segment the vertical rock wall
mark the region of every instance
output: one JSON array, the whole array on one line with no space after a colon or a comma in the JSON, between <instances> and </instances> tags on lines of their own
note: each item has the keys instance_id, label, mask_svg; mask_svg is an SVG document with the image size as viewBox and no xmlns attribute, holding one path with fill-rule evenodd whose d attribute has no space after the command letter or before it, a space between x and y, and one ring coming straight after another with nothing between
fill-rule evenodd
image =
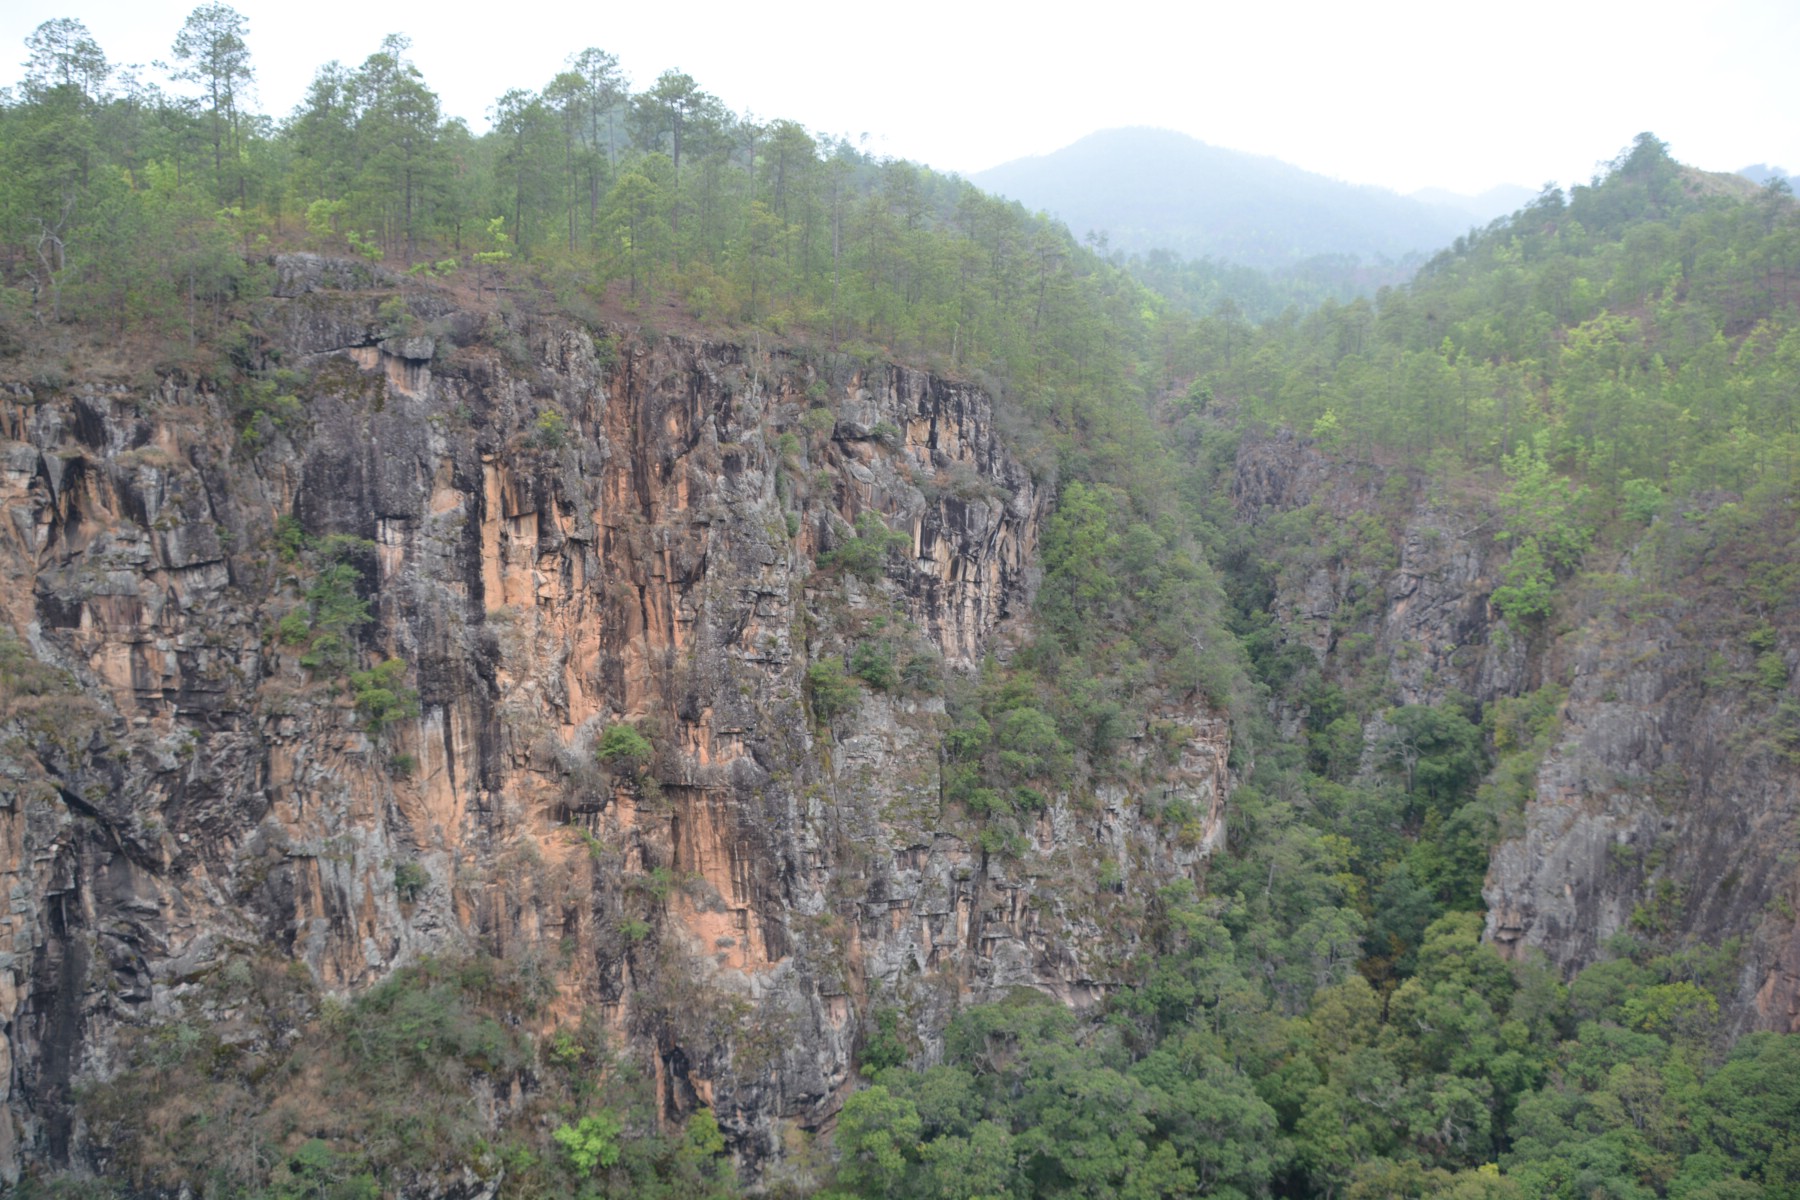
<instances>
[{"instance_id":1,"label":"vertical rock wall","mask_svg":"<svg viewBox=\"0 0 1800 1200\"><path fill-rule=\"evenodd\" d=\"M1792 750L1800 660L1800 596L1753 582L1791 557L1792 526L1730 531L1737 505L1716 496L1700 512L1667 515L1617 562L1590 561L1591 579L1567 583L1560 628L1513 631L1489 604L1508 554L1491 495L1435 496L1422 478L1330 460L1291 434L1243 441L1232 491L1241 518L1259 525L1311 504L1330 523L1363 523L1342 546L1311 545L1284 562L1273 599L1283 628L1326 663L1353 643L1381 664L1391 704L1435 704L1454 689L1486 703L1552 683L1568 689L1553 747L1537 771L1533 798L1492 855L1487 882L1488 935L1505 953L1542 952L1568 976L1599 959L1613 935L1625 933L1677 946L1734 947L1739 970L1733 994L1725 996L1724 1032L1800 1029L1800 772ZM1671 585L1672 546L1692 565ZM1304 713L1281 713L1286 729L1298 731ZM1364 732L1371 746L1386 732L1378 720Z\"/></svg>"},{"instance_id":2,"label":"vertical rock wall","mask_svg":"<svg viewBox=\"0 0 1800 1200\"><path fill-rule=\"evenodd\" d=\"M754 346L499 319L424 293L409 302L431 325L402 337L381 314L398 282L363 267L298 256L280 261L262 352L300 404L278 422L247 397L169 383L153 391L79 384L53 394L14 387L0 413L0 554L8 668L0 701L0 848L10 907L0 922L0 1172L13 1179L26 1157L61 1165L88 1153L72 1091L115 1070L119 1037L169 1018L192 988L237 954L287 957L340 994L369 986L421 955L475 951L544 963L562 1017L596 1009L657 1080L669 1113L708 1103L746 1162L779 1155L784 1125L818 1127L836 1112L872 1005L905 1011L926 1046L957 1004L1023 984L1087 1003L1114 979L1143 896L1174 875L1197 875L1221 828L1228 734L1214 713L1171 714L1191 735L1162 784L1206 815L1202 836L1178 838L1145 819L1134 794L1055 798L1022 859L990 858L939 795L942 700L932 689L860 693L829 729L811 718L806 669L873 631L966 672L1015 628L1030 606L1035 541L1048 498L996 438L990 400L973 388L888 364L826 364ZM418 713L374 730L337 668L307 666L318 581L331 563L348 564L371 619L348 629L348 669L400 658ZM870 579L816 566L868 511L904 536ZM606 729L629 722L655 747L641 777L594 754ZM1118 857L1143 877L1099 889L1095 856Z\"/></svg>"}]
</instances>

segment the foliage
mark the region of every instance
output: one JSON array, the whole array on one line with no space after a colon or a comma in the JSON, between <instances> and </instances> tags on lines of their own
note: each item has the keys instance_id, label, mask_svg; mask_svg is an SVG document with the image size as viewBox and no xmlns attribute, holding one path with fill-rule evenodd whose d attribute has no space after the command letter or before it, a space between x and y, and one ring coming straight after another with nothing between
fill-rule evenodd
<instances>
[{"instance_id":1,"label":"foliage","mask_svg":"<svg viewBox=\"0 0 1800 1200\"><path fill-rule=\"evenodd\" d=\"M866 1075L872 1077L884 1070L904 1064L912 1056L900 1031L901 1012L889 1006L873 1010L872 1016L875 1028L862 1048L859 1058L860 1069Z\"/></svg>"},{"instance_id":2,"label":"foliage","mask_svg":"<svg viewBox=\"0 0 1800 1200\"><path fill-rule=\"evenodd\" d=\"M591 1175L596 1167L611 1167L619 1160L620 1150L617 1139L623 1127L617 1116L606 1110L583 1116L576 1125L561 1125L553 1132L553 1138L563 1150L569 1164L578 1176Z\"/></svg>"},{"instance_id":3,"label":"foliage","mask_svg":"<svg viewBox=\"0 0 1800 1200\"><path fill-rule=\"evenodd\" d=\"M885 641L866 641L858 644L849 655L848 668L850 673L880 691L890 691L899 685L900 679L893 646Z\"/></svg>"},{"instance_id":4,"label":"foliage","mask_svg":"<svg viewBox=\"0 0 1800 1200\"><path fill-rule=\"evenodd\" d=\"M869 582L879 577L891 553L909 547L911 543L910 535L890 530L880 515L872 510L866 510L856 516L855 537L842 540L832 549L819 556L819 566L838 569Z\"/></svg>"},{"instance_id":5,"label":"foliage","mask_svg":"<svg viewBox=\"0 0 1800 1200\"><path fill-rule=\"evenodd\" d=\"M595 747L595 756L603 764L636 774L646 769L654 757L654 745L635 727L624 722L607 725Z\"/></svg>"},{"instance_id":6,"label":"foliage","mask_svg":"<svg viewBox=\"0 0 1800 1200\"><path fill-rule=\"evenodd\" d=\"M1519 812L1556 731L1562 693L1398 704L1365 632L1395 558L1385 516L1298 508L1251 530L1230 509L1238 439L1281 423L1385 480L1381 505L1398 504L1428 462L1436 489L1487 490L1509 558L1491 600L1515 632L1547 639L1577 571L1639 538L1662 572L1729 569L1755 620L1722 669L1781 714L1793 573L1726 527L1791 537L1791 514L1772 486L1800 461L1791 393L1800 354L1793 293L1800 229L1792 197L1707 198L1653 138L1642 138L1595 180L1459 240L1411 284L1357 300L1329 268L1258 292L1215 265L1137 260L1173 303L1049 220L913 165L732 113L678 71L634 95L604 52L587 50L539 91L506 91L481 137L444 114L398 35L357 66L326 65L288 122L250 114L243 17L209 5L181 30L175 56L198 98L118 79L79 21L40 26L22 89L0 102L0 296L35 346L72 331L159 338L159 367L230 405L247 451L305 431L305 391L248 332L269 248L292 244L414 266L472 261L477 292L579 313L612 296L980 380L1049 510L1030 637L945 690L945 817L987 855L1014 855L1051 797L1077 815L1102 780L1156 797L1185 716L1232 718L1236 785L1204 898L1181 886L1145 896L1117 859L1095 871L1145 941L1094 1022L1030 996L964 1010L945 1032L943 1061L914 1072L896 1009L877 1009L861 1063L877 1084L846 1098L836 1129L840 1192L900 1196L1723 1196L1794 1191L1795 1038L1744 1038L1722 1062L1710 1051L1724 966L1622 945L1564 989L1540 964L1502 961L1479 937L1487 850ZM731 1189L720 1126L705 1109L667 1130L647 1083L605 1053L597 1016L538 1050L525 1030L550 1023L543 965L475 960L416 963L340 1006L265 963L243 988L133 1037L113 1083L82 1099L85 1137L141 1191L205 1181L211 1195L397 1192L437 1164L500 1155L519 1194L712 1195ZM310 670L346 676L361 716L376 731L418 711L398 658L358 671L373 615L373 546L347 534L312 538L285 516L272 548L299 586L274 633ZM935 664L873 630L804 674L811 714L828 725L855 709L861 691L928 682ZM1270 615L1277 593L1317 574L1342 589L1325 662ZM911 541L866 508L818 565L874 583ZM0 696L10 717L70 686L9 637L0 640ZM940 509L1013 503L989 477L920 482ZM595 747L604 764L640 773L654 754L644 733L613 724ZM821 402L779 438L784 460L830 438L838 416ZM525 435L546 451L567 445L567 419L545 411ZM623 915L611 922L633 956L654 951L651 923ZM1638 932L1665 930L1683 895L1649 895ZM393 886L409 902L431 884L421 866L395 864ZM678 882L662 867L634 883L654 903ZM523 1098L515 1115L479 1109L502 1086ZM1340 299L1252 326L1294 297ZM216 1014L261 1022L247 1038ZM1159 805L1171 830L1193 818Z\"/></svg>"},{"instance_id":7,"label":"foliage","mask_svg":"<svg viewBox=\"0 0 1800 1200\"><path fill-rule=\"evenodd\" d=\"M559 449L567 444L567 422L563 414L554 410L549 410L540 414L534 424L532 437L534 445L542 449Z\"/></svg>"},{"instance_id":8,"label":"foliage","mask_svg":"<svg viewBox=\"0 0 1800 1200\"><path fill-rule=\"evenodd\" d=\"M309 670L342 673L355 661L359 631L373 620L368 601L360 593L365 581L365 565L372 555L373 543L344 535L331 535L307 547L316 572L304 595L308 605L304 628L285 620L279 632L282 642L297 644L304 640L308 646L299 661Z\"/></svg>"},{"instance_id":9,"label":"foliage","mask_svg":"<svg viewBox=\"0 0 1800 1200\"><path fill-rule=\"evenodd\" d=\"M858 689L846 674L843 660L835 658L823 658L809 665L806 674L806 683L810 706L816 719L827 725L854 707L858 698Z\"/></svg>"},{"instance_id":10,"label":"foliage","mask_svg":"<svg viewBox=\"0 0 1800 1200\"><path fill-rule=\"evenodd\" d=\"M211 1192L268 1200L307 1196L371 1200L464 1165L487 1179L504 1167L509 1187L547 1198L650 1196L724 1198L737 1194L718 1124L705 1109L663 1128L649 1081L610 1053L597 1012L551 1030L538 1047L527 1029L545 1024L553 987L539 960L426 959L342 1003L321 995L303 966L267 959L235 960L190 991L173 1023L126 1040L118 1075L78 1099L97 1145L108 1147L110 1177L133 1187L178 1187L181 1180L202 1181ZM526 1103L498 1114L483 1107L478 1094L493 1086L518 1088ZM41 1194L63 1195L79 1178L52 1175Z\"/></svg>"},{"instance_id":11,"label":"foliage","mask_svg":"<svg viewBox=\"0 0 1800 1200\"><path fill-rule=\"evenodd\" d=\"M380 733L395 722L418 715L418 692L402 686L408 663L399 659L386 659L368 670L350 672L349 683L357 710L363 716L366 728L375 733Z\"/></svg>"},{"instance_id":12,"label":"foliage","mask_svg":"<svg viewBox=\"0 0 1800 1200\"><path fill-rule=\"evenodd\" d=\"M413 862L399 862L394 865L394 885L397 894L402 901L410 903L416 900L430 882L430 875L420 864Z\"/></svg>"}]
</instances>

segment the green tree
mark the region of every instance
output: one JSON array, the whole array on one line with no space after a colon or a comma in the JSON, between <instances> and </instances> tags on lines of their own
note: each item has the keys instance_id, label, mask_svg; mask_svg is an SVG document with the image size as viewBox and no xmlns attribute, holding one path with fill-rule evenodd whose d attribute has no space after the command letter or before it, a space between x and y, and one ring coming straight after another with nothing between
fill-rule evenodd
<instances>
[{"instance_id":1,"label":"green tree","mask_svg":"<svg viewBox=\"0 0 1800 1200\"><path fill-rule=\"evenodd\" d=\"M559 1126L553 1133L554 1140L562 1147L568 1164L579 1178L589 1176L599 1167L611 1167L618 1161L621 1153L618 1139L624 1128L618 1117L608 1109L582 1116L576 1124Z\"/></svg>"},{"instance_id":2,"label":"green tree","mask_svg":"<svg viewBox=\"0 0 1800 1200\"><path fill-rule=\"evenodd\" d=\"M34 100L43 98L55 88L70 88L91 104L100 101L111 69L101 48L81 21L70 18L57 18L42 23L24 40L29 52L22 83L26 95Z\"/></svg>"},{"instance_id":3,"label":"green tree","mask_svg":"<svg viewBox=\"0 0 1800 1200\"><path fill-rule=\"evenodd\" d=\"M172 46L174 60L185 65L174 77L201 84L205 90L216 194L222 199L235 194L240 204L245 201L245 177L241 164L241 127L244 115L241 105L255 79L246 38L249 30L247 18L226 4L216 3L194 8Z\"/></svg>"}]
</instances>

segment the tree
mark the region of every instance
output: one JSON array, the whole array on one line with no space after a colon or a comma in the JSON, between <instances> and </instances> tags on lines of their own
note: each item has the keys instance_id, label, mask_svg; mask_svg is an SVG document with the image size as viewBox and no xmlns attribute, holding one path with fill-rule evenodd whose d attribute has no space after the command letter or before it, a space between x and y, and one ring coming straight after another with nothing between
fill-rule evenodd
<instances>
[{"instance_id":1,"label":"tree","mask_svg":"<svg viewBox=\"0 0 1800 1200\"><path fill-rule=\"evenodd\" d=\"M568 1164L579 1178L591 1176L596 1167L610 1167L618 1161L621 1152L618 1139L623 1129L622 1123L612 1111L604 1109L582 1117L576 1125L561 1125L553 1133L553 1139L563 1148Z\"/></svg>"},{"instance_id":2,"label":"tree","mask_svg":"<svg viewBox=\"0 0 1800 1200\"><path fill-rule=\"evenodd\" d=\"M582 161L586 172L590 231L598 221L603 175L601 167L603 149L607 173L617 165L618 141L616 127L617 112L628 97L627 85L616 56L591 47L568 59L572 74L581 82L580 111L586 118L585 151Z\"/></svg>"},{"instance_id":3,"label":"tree","mask_svg":"<svg viewBox=\"0 0 1800 1200\"><path fill-rule=\"evenodd\" d=\"M670 70L661 74L651 89L637 99L649 149L659 149L662 136L668 134L677 185L679 181L684 129L688 117L708 102L716 103L710 96L700 90L696 81L686 73Z\"/></svg>"},{"instance_id":4,"label":"tree","mask_svg":"<svg viewBox=\"0 0 1800 1200\"><path fill-rule=\"evenodd\" d=\"M216 3L199 7L190 14L172 49L175 60L189 65L175 74L177 79L200 83L206 88L214 164L215 183L221 198L235 189L240 203L244 200L244 177L237 163L240 150L240 99L254 83L254 73L246 40L249 24L244 16L225 4ZM234 166L236 188L226 188L224 163L228 147Z\"/></svg>"},{"instance_id":5,"label":"tree","mask_svg":"<svg viewBox=\"0 0 1800 1200\"><path fill-rule=\"evenodd\" d=\"M530 243L530 221L540 207L546 179L551 173L549 162L554 136L549 110L542 97L523 89L510 89L497 100L491 110L493 133L499 143L497 180L508 180L512 196L512 235L522 252Z\"/></svg>"},{"instance_id":6,"label":"tree","mask_svg":"<svg viewBox=\"0 0 1800 1200\"><path fill-rule=\"evenodd\" d=\"M589 123L588 142L590 148L597 150L603 145L600 129L601 117L606 117L607 133L604 141L609 165L617 165L616 115L620 107L628 98L627 83L615 55L590 47L569 58L568 62L573 72L581 78L585 86L584 107Z\"/></svg>"},{"instance_id":7,"label":"tree","mask_svg":"<svg viewBox=\"0 0 1800 1200\"><path fill-rule=\"evenodd\" d=\"M663 73L652 88L638 98L639 117L646 142L652 151L660 146L663 135L667 132L673 168L673 182L671 187L670 228L673 241L674 265L678 272L681 264L680 183L684 138L692 126L704 119L716 119L720 106L716 98L700 90L695 80L685 73L671 70Z\"/></svg>"},{"instance_id":8,"label":"tree","mask_svg":"<svg viewBox=\"0 0 1800 1200\"><path fill-rule=\"evenodd\" d=\"M437 95L426 86L419 70L404 58L411 41L402 35L387 35L378 52L370 57L352 80L358 108L356 138L363 162L359 191L367 195L369 207L385 213L397 209L394 218L382 221L390 244L403 239L409 259L414 250L418 212L428 191L440 188L445 166L438 151L439 108Z\"/></svg>"},{"instance_id":9,"label":"tree","mask_svg":"<svg viewBox=\"0 0 1800 1200\"><path fill-rule=\"evenodd\" d=\"M573 253L577 243L577 215L576 190L578 181L585 171L588 181L589 211L591 220L597 206L598 177L589 159L598 157L594 151L582 143L583 126L587 124L588 95L585 79L577 72L562 72L543 91L543 101L549 111L554 114L561 133L563 168L562 206L565 210L568 248Z\"/></svg>"},{"instance_id":10,"label":"tree","mask_svg":"<svg viewBox=\"0 0 1800 1200\"><path fill-rule=\"evenodd\" d=\"M72 18L57 18L40 24L25 40L30 55L25 66L24 89L27 96L36 100L53 88L66 87L76 89L90 102L98 100L110 70L104 54L83 23Z\"/></svg>"},{"instance_id":11,"label":"tree","mask_svg":"<svg viewBox=\"0 0 1800 1200\"><path fill-rule=\"evenodd\" d=\"M893 1096L886 1087L878 1085L852 1095L845 1101L836 1127L835 1142L840 1154L839 1184L868 1195L900 1195L906 1179L915 1172L921 1122L912 1101Z\"/></svg>"}]
</instances>

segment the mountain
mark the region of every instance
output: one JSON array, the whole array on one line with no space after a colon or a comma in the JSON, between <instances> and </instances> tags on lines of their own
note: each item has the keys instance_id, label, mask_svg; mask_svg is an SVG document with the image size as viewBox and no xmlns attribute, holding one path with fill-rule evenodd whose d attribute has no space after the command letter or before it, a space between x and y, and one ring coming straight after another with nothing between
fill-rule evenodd
<instances>
[{"instance_id":1,"label":"mountain","mask_svg":"<svg viewBox=\"0 0 1800 1200\"><path fill-rule=\"evenodd\" d=\"M1463 218L1484 226L1495 219L1510 214L1527 204L1536 194L1532 189L1512 184L1500 184L1474 195L1464 195L1440 188L1421 189L1410 194L1410 198L1438 209L1451 211Z\"/></svg>"},{"instance_id":2,"label":"mountain","mask_svg":"<svg viewBox=\"0 0 1800 1200\"><path fill-rule=\"evenodd\" d=\"M1786 182L1791 189L1800 187L1800 177L1788 173L1784 167L1758 163L1743 167L1736 173L1760 185L1779 179Z\"/></svg>"},{"instance_id":3,"label":"mountain","mask_svg":"<svg viewBox=\"0 0 1800 1200\"><path fill-rule=\"evenodd\" d=\"M1106 233L1112 248L1132 252L1166 249L1190 257L1211 257L1262 268L1288 267L1315 256L1352 254L1365 258L1396 258L1437 249L1467 230L1468 215L1377 188L1350 185L1274 159L1208 145L1178 132L1149 128L1123 128L1096 133L1052 154L1016 160L969 177L979 186L1058 216L1080 237L1091 231Z\"/></svg>"}]
</instances>

